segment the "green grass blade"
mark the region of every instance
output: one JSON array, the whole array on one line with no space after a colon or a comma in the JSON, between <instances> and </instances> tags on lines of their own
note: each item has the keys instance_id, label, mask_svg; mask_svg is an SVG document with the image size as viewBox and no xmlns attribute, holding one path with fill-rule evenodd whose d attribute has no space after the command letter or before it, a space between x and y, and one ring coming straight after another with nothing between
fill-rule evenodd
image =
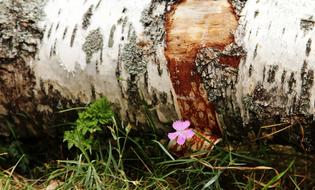
<instances>
[{"instance_id":1,"label":"green grass blade","mask_svg":"<svg viewBox=\"0 0 315 190\"><path fill-rule=\"evenodd\" d=\"M152 141L156 143L160 146L160 147L170 159L175 160L174 158L166 149L159 141L155 140Z\"/></svg>"},{"instance_id":2,"label":"green grass blade","mask_svg":"<svg viewBox=\"0 0 315 190\"><path fill-rule=\"evenodd\" d=\"M208 188L218 180L222 172L223 171L219 171L216 175L209 180L203 187L202 190L207 189Z\"/></svg>"},{"instance_id":3,"label":"green grass blade","mask_svg":"<svg viewBox=\"0 0 315 190\"><path fill-rule=\"evenodd\" d=\"M59 113L63 113L71 111L80 110L85 110L88 108L86 107L76 107L72 108L66 109L59 111Z\"/></svg>"},{"instance_id":4,"label":"green grass blade","mask_svg":"<svg viewBox=\"0 0 315 190\"><path fill-rule=\"evenodd\" d=\"M298 190L302 190L300 188L294 179L290 176L289 177L290 179L295 186L295 188Z\"/></svg>"},{"instance_id":5,"label":"green grass blade","mask_svg":"<svg viewBox=\"0 0 315 190\"><path fill-rule=\"evenodd\" d=\"M282 178L288 171L293 165L295 161L294 159L289 165L286 170L275 176L264 186L262 190L266 190L273 184Z\"/></svg>"}]
</instances>

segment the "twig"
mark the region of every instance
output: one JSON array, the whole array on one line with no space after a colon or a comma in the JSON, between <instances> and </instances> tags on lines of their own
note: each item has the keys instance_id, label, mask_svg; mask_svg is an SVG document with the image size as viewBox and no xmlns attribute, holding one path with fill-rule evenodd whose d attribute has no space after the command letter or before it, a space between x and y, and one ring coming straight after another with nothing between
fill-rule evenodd
<instances>
[{"instance_id":1,"label":"twig","mask_svg":"<svg viewBox=\"0 0 315 190\"><path fill-rule=\"evenodd\" d=\"M213 166L208 163L204 161L198 160L198 162L211 169L218 170L239 170L243 171L248 170L274 170L276 174L278 174L277 170L271 167L265 166L257 166L253 167L241 166Z\"/></svg>"},{"instance_id":2,"label":"twig","mask_svg":"<svg viewBox=\"0 0 315 190\"><path fill-rule=\"evenodd\" d=\"M255 139L257 140L269 137L274 135L287 129L293 126L292 124L279 130L274 132L261 137Z\"/></svg>"},{"instance_id":3,"label":"twig","mask_svg":"<svg viewBox=\"0 0 315 190\"><path fill-rule=\"evenodd\" d=\"M278 123L280 124L276 124L263 126L260 128L265 129L275 127L282 126L290 123Z\"/></svg>"}]
</instances>

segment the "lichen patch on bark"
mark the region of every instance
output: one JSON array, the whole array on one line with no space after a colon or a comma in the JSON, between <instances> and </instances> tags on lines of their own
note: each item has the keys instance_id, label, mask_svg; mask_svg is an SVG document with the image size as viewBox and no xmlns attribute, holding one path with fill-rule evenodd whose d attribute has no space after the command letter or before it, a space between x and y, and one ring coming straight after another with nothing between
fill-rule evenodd
<instances>
[{"instance_id":1,"label":"lichen patch on bark","mask_svg":"<svg viewBox=\"0 0 315 190\"><path fill-rule=\"evenodd\" d=\"M83 16L82 21L82 28L86 30L90 25L91 23L91 18L93 15L93 9L94 5L91 5Z\"/></svg>"},{"instance_id":2,"label":"lichen patch on bark","mask_svg":"<svg viewBox=\"0 0 315 190\"><path fill-rule=\"evenodd\" d=\"M44 0L31 0L27 3L19 1L4 0L0 2L0 60L0 64L5 62L9 59L14 59L20 56L31 56L35 55L39 42L43 35L42 29L37 26L36 24L40 19L43 13L41 9L44 4Z\"/></svg>"},{"instance_id":3,"label":"lichen patch on bark","mask_svg":"<svg viewBox=\"0 0 315 190\"><path fill-rule=\"evenodd\" d=\"M86 55L86 62L88 65L91 61L93 54L97 52L102 50L103 46L103 35L101 32L100 28L93 30L88 34L82 47L82 48Z\"/></svg>"}]
</instances>

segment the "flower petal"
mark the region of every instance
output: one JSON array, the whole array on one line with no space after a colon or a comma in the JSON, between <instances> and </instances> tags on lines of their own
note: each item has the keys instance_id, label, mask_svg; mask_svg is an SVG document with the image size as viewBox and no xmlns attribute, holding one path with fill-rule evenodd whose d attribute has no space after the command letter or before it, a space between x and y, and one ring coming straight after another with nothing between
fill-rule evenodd
<instances>
[{"instance_id":1,"label":"flower petal","mask_svg":"<svg viewBox=\"0 0 315 190\"><path fill-rule=\"evenodd\" d=\"M173 140L179 135L178 132L174 132L172 133L168 133L168 138L171 140Z\"/></svg>"},{"instance_id":2,"label":"flower petal","mask_svg":"<svg viewBox=\"0 0 315 190\"><path fill-rule=\"evenodd\" d=\"M174 129L179 130L183 130L189 127L190 125L190 121L186 120L187 121L183 121L177 120L179 121L175 121L172 126L173 126Z\"/></svg>"},{"instance_id":3,"label":"flower petal","mask_svg":"<svg viewBox=\"0 0 315 190\"><path fill-rule=\"evenodd\" d=\"M184 136L180 135L181 136L178 136L177 142L179 145L183 145L185 143L186 139Z\"/></svg>"},{"instance_id":4,"label":"flower petal","mask_svg":"<svg viewBox=\"0 0 315 190\"><path fill-rule=\"evenodd\" d=\"M195 134L192 129L187 129L183 131L183 135L184 134L186 138L192 138Z\"/></svg>"}]
</instances>

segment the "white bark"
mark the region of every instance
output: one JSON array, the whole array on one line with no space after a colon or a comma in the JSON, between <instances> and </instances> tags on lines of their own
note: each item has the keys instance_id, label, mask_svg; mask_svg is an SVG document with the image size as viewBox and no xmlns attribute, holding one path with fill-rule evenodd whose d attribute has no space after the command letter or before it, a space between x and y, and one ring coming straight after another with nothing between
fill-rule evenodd
<instances>
[{"instance_id":1,"label":"white bark","mask_svg":"<svg viewBox=\"0 0 315 190\"><path fill-rule=\"evenodd\" d=\"M243 36L239 39L246 51L246 60L241 65L239 69L239 82L237 86L237 94L241 106L241 98L245 96L252 95L254 90L258 83L261 83L264 88L275 96L269 103L278 106L282 106L287 115L295 113L294 106L298 106L299 102L293 102L295 97L302 102L304 97L308 103L305 108L301 108L301 112L312 114L314 113L314 105L315 89L313 85L315 56L312 41L314 41L315 31L313 30L315 22L314 18L315 2L311 1L297 1L293 0L289 1L273 0L274 1L263 0L261 1L248 1L242 12L241 24L243 32ZM303 68L305 61L307 67L305 72L311 72L306 76L302 76ZM290 77L293 73L295 83L290 90ZM310 84L308 92L304 92L306 83ZM288 97L287 101L283 102L280 97ZM251 77L248 73L250 66L252 71ZM269 72L274 72L274 77L270 77ZM243 116L247 115L243 108ZM273 113L276 114L284 114L282 113Z\"/></svg>"}]
</instances>

